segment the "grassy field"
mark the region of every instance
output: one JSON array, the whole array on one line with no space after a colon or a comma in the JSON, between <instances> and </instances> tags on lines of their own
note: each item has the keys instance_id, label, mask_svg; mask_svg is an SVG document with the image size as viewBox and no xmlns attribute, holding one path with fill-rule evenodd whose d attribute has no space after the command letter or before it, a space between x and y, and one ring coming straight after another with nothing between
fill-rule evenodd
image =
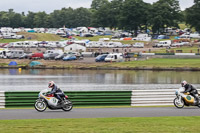
<instances>
[{"instance_id":1,"label":"grassy field","mask_svg":"<svg viewBox=\"0 0 200 133\"><path fill-rule=\"evenodd\" d=\"M27 39L27 38L31 37L31 40L46 41L58 41L62 39L64 39L60 37L60 36L52 34L44 33L34 33L22 32L17 34L24 35L25 37L25 39L0 39L0 43L7 43L21 41L26 41Z\"/></svg>"},{"instance_id":2,"label":"grassy field","mask_svg":"<svg viewBox=\"0 0 200 133\"><path fill-rule=\"evenodd\" d=\"M93 69L101 67L101 69L106 68L104 69L111 68L118 68L122 69L133 68L150 68L155 69L160 68L158 69L176 68L200 68L200 60L198 59L176 59L158 58L147 59L149 60L144 59L142 60L133 61L110 63L111 62L105 63L97 63L99 62L89 63L73 62L53 61L43 60L39 60L42 64L43 65L47 67L67 68L85 68L89 69L89 68ZM17 66L27 66L30 62L30 60L15 60L19 65ZM12 60L1 59L0 62L0 66L8 66L8 63Z\"/></svg>"},{"instance_id":3,"label":"grassy field","mask_svg":"<svg viewBox=\"0 0 200 133\"><path fill-rule=\"evenodd\" d=\"M139 67L156 68L200 68L200 60L198 59L174 59L158 58L154 58L152 59L144 60L138 61L140 60L136 61L125 62L109 64L109 66L118 67L131 67L129 68L134 67Z\"/></svg>"},{"instance_id":4,"label":"grassy field","mask_svg":"<svg viewBox=\"0 0 200 133\"><path fill-rule=\"evenodd\" d=\"M153 51L153 48L151 52L154 53L166 53L167 49L169 52L172 51L175 53L176 53L176 50L182 50L182 53L196 53L200 52L199 50L198 52L198 48L200 51L200 49L198 45L194 45L194 46L191 47L191 46L175 47L172 47L169 49L164 48L159 50Z\"/></svg>"},{"instance_id":5,"label":"grassy field","mask_svg":"<svg viewBox=\"0 0 200 133\"><path fill-rule=\"evenodd\" d=\"M39 119L23 120L2 120L0 121L0 125L1 133L13 133L11 132L20 133L29 133L42 132L46 133L46 132L77 133L132 133L136 132L143 133L162 133L160 132L169 133L183 133L181 132L189 133L187 132L199 133L200 131L198 127L200 123L200 117L198 116L194 116L192 117L154 117L122 118L91 118L69 119L45 119L37 120Z\"/></svg>"}]
</instances>

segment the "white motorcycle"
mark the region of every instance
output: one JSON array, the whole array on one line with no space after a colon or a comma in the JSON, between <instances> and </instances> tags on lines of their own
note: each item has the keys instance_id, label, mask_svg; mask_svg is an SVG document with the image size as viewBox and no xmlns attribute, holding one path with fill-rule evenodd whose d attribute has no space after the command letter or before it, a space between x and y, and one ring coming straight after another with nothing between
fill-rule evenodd
<instances>
[{"instance_id":1,"label":"white motorcycle","mask_svg":"<svg viewBox=\"0 0 200 133\"><path fill-rule=\"evenodd\" d=\"M198 106L200 109L200 103L197 105L197 102L195 98L191 95L188 94L190 93L182 93L186 90L184 89L186 88L183 87L179 88L177 91L176 89L175 95L176 93L176 97L173 102L174 102L175 107L179 108L183 108L184 106ZM198 94L199 99L200 97L199 98L200 94Z\"/></svg>"},{"instance_id":2,"label":"white motorcycle","mask_svg":"<svg viewBox=\"0 0 200 133\"><path fill-rule=\"evenodd\" d=\"M38 98L35 103L34 106L37 111L41 112L45 111L47 107L52 110L61 109L65 111L69 111L73 108L73 104L72 103L69 99L67 95L64 96L66 97L62 97L62 102L60 103L58 103L58 99L53 96L55 95L51 94L48 94L48 90L46 89L44 90L43 90L39 93Z\"/></svg>"}]
</instances>

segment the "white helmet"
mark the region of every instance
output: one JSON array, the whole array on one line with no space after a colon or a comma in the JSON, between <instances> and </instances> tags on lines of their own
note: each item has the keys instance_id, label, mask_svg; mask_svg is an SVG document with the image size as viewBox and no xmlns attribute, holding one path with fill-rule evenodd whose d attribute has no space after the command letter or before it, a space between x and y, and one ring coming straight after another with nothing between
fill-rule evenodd
<instances>
[{"instance_id":1,"label":"white helmet","mask_svg":"<svg viewBox=\"0 0 200 133\"><path fill-rule=\"evenodd\" d=\"M185 87L185 86L187 83L188 82L184 80L181 82L181 86L184 87Z\"/></svg>"}]
</instances>

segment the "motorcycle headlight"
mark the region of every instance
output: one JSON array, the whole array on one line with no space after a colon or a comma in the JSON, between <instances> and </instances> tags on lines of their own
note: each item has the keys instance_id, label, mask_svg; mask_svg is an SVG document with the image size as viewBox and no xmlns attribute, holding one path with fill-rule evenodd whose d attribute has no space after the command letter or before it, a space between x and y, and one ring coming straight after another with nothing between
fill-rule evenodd
<instances>
[{"instance_id":1,"label":"motorcycle headlight","mask_svg":"<svg viewBox=\"0 0 200 133\"><path fill-rule=\"evenodd\" d=\"M178 95L178 91L176 91L175 94Z\"/></svg>"}]
</instances>

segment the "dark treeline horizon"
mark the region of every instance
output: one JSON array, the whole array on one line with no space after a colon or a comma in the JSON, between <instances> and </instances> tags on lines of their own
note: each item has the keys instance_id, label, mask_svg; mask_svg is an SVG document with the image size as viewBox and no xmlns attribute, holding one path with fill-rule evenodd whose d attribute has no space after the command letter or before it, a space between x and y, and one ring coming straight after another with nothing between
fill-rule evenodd
<instances>
[{"instance_id":1,"label":"dark treeline horizon","mask_svg":"<svg viewBox=\"0 0 200 133\"><path fill-rule=\"evenodd\" d=\"M16 28L20 27L31 28L59 28L64 26L68 28L83 27L109 27L111 28L137 32L139 30L145 30L149 28L154 32L160 33L167 27L175 27L179 28L178 25L180 23L185 23L194 28L198 31L200 30L200 24L198 24L200 17L200 0L194 0L195 5L182 11L180 9L179 0L160 0L152 4L146 3L142 0L114 0L110 1L106 0L93 0L90 8L84 8L82 7L74 9L70 7L68 8L63 8L59 10L55 10L51 13L47 14L45 11L41 12L33 12L29 11L25 14L24 12L20 13L16 13L12 8L7 11L0 11L0 27L9 27Z\"/></svg>"}]
</instances>

